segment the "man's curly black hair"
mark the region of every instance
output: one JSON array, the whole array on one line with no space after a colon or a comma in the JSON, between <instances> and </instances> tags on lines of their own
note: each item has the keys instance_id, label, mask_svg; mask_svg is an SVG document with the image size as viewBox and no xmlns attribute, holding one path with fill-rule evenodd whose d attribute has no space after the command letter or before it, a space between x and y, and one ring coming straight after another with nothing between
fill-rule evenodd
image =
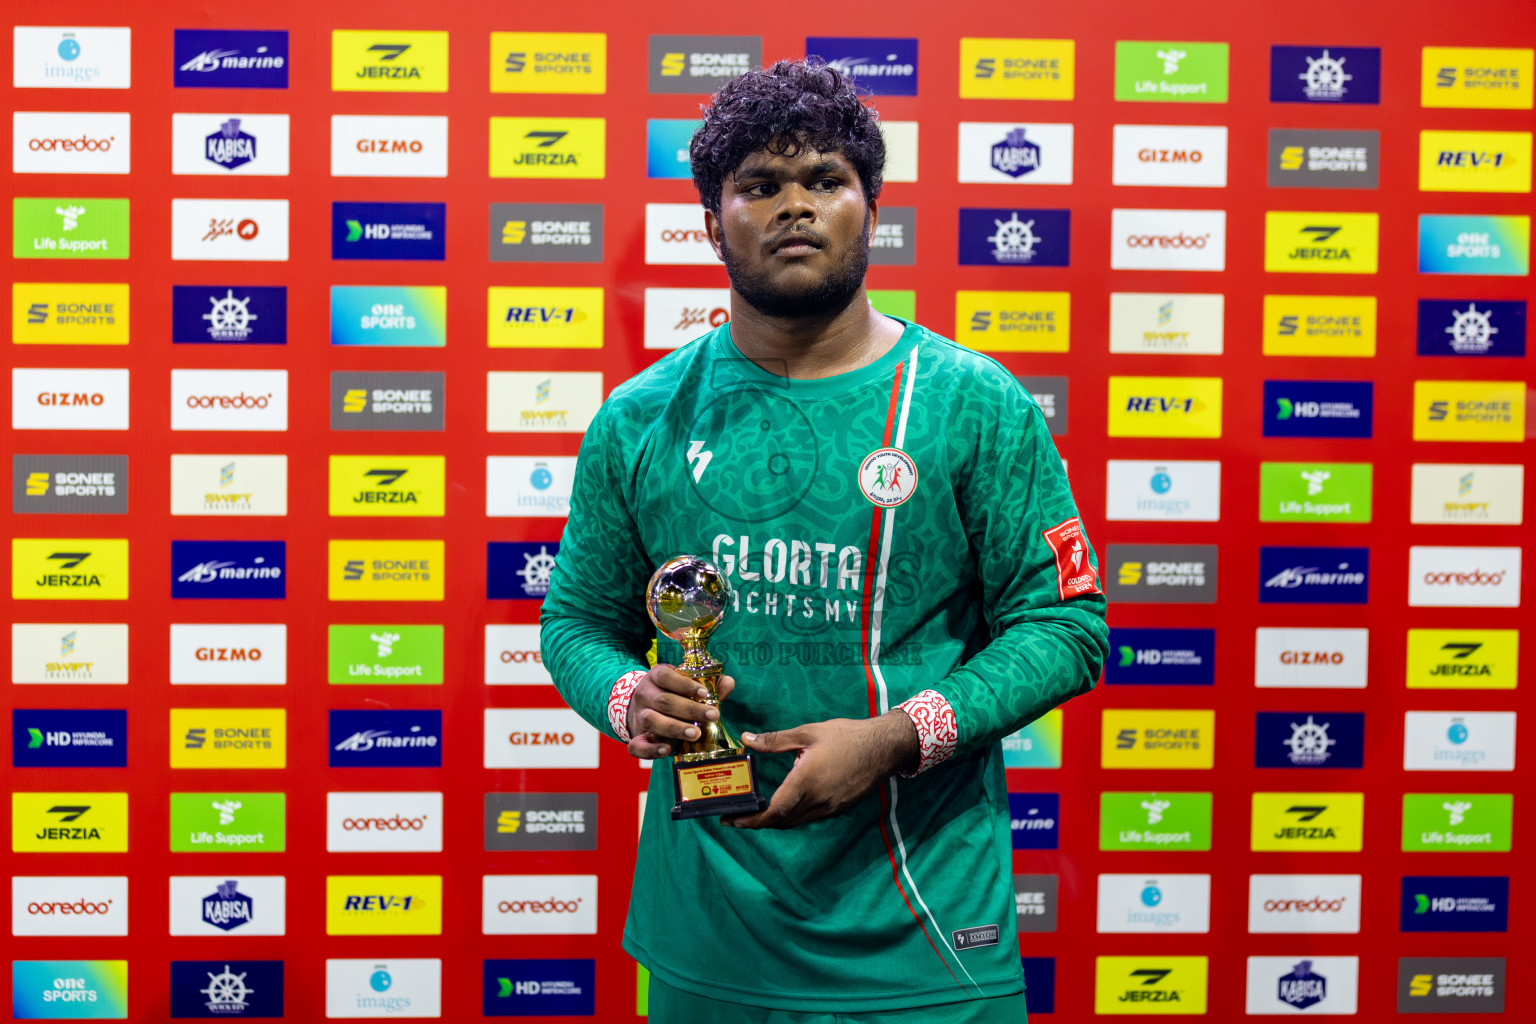
<instances>
[{"instance_id":1,"label":"man's curly black hair","mask_svg":"<svg viewBox=\"0 0 1536 1024\"><path fill-rule=\"evenodd\" d=\"M690 142L690 169L703 206L717 214L720 210L723 182L750 154L765 149L773 154L796 153L802 145L821 152L840 152L852 164L860 179L866 201L877 199L881 191L886 151L876 112L864 103L853 81L815 57L802 61L781 61L730 80L715 94Z\"/></svg>"}]
</instances>

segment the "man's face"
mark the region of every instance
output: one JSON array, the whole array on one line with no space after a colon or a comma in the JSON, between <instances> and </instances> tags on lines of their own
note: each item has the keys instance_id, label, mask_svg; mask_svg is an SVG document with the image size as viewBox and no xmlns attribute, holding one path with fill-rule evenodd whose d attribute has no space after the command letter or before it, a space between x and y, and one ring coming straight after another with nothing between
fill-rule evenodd
<instances>
[{"instance_id":1,"label":"man's face","mask_svg":"<svg viewBox=\"0 0 1536 1024\"><path fill-rule=\"evenodd\" d=\"M706 226L717 255L724 261L734 290L749 304L767 316L794 317L840 313L860 291L867 268L869 246L878 216L875 202L866 202L858 173L842 154L821 152L803 146L783 155L762 150L748 156L722 184L721 214L706 213Z\"/></svg>"}]
</instances>

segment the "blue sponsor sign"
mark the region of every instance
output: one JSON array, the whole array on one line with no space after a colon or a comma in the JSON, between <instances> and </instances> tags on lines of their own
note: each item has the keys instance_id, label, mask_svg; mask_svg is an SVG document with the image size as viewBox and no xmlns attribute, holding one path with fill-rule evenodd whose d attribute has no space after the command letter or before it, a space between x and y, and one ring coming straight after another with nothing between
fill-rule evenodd
<instances>
[{"instance_id":1,"label":"blue sponsor sign","mask_svg":"<svg viewBox=\"0 0 1536 1024\"><path fill-rule=\"evenodd\" d=\"M487 550L487 598L492 600L511 599L525 599L542 600L548 592L551 574L559 548L559 542L489 542Z\"/></svg>"},{"instance_id":2,"label":"blue sponsor sign","mask_svg":"<svg viewBox=\"0 0 1536 1024\"><path fill-rule=\"evenodd\" d=\"M1373 386L1372 382L1268 380L1264 383L1263 437L1300 437L1371 438L1373 431Z\"/></svg>"},{"instance_id":3,"label":"blue sponsor sign","mask_svg":"<svg viewBox=\"0 0 1536 1024\"><path fill-rule=\"evenodd\" d=\"M329 767L442 767L442 712L438 710L391 710L330 710L329 715Z\"/></svg>"},{"instance_id":4,"label":"blue sponsor sign","mask_svg":"<svg viewBox=\"0 0 1536 1024\"><path fill-rule=\"evenodd\" d=\"M220 960L216 961L171 961L170 1018L214 1018L225 1019L278 1018L284 1016L284 965L282 961Z\"/></svg>"},{"instance_id":5,"label":"blue sponsor sign","mask_svg":"<svg viewBox=\"0 0 1536 1024\"><path fill-rule=\"evenodd\" d=\"M1507 932L1509 881L1508 876L1407 876L1402 879L1400 918L1400 930L1404 932Z\"/></svg>"},{"instance_id":6,"label":"blue sponsor sign","mask_svg":"<svg viewBox=\"0 0 1536 1024\"><path fill-rule=\"evenodd\" d=\"M1112 628L1109 634L1110 656L1105 665L1104 682L1110 685L1214 685L1215 629L1120 629Z\"/></svg>"},{"instance_id":7,"label":"blue sponsor sign","mask_svg":"<svg viewBox=\"0 0 1536 1024\"><path fill-rule=\"evenodd\" d=\"M1010 830L1013 849L1057 849L1059 845L1059 793L1009 793Z\"/></svg>"},{"instance_id":8,"label":"blue sponsor sign","mask_svg":"<svg viewBox=\"0 0 1536 1024\"><path fill-rule=\"evenodd\" d=\"M286 344L287 306L286 288L279 286L250 286L218 284L203 286L173 286L172 342L178 344L210 343L221 344Z\"/></svg>"},{"instance_id":9,"label":"blue sponsor sign","mask_svg":"<svg viewBox=\"0 0 1536 1024\"><path fill-rule=\"evenodd\" d=\"M333 202L332 255L333 260L361 259L374 260L443 260L445 256L445 203L369 203Z\"/></svg>"},{"instance_id":10,"label":"blue sponsor sign","mask_svg":"<svg viewBox=\"0 0 1536 1024\"><path fill-rule=\"evenodd\" d=\"M1378 104L1380 100L1381 50L1373 47L1305 46L1271 46L1270 102L1324 103L1329 104Z\"/></svg>"},{"instance_id":11,"label":"blue sponsor sign","mask_svg":"<svg viewBox=\"0 0 1536 1024\"><path fill-rule=\"evenodd\" d=\"M1454 300L1420 299L1418 303L1417 354L1421 356L1459 356L1524 357L1526 353L1526 302L1510 300Z\"/></svg>"},{"instance_id":12,"label":"blue sponsor sign","mask_svg":"<svg viewBox=\"0 0 1536 1024\"><path fill-rule=\"evenodd\" d=\"M1318 604L1367 604L1369 585L1369 549L1338 547L1260 547L1259 603Z\"/></svg>"},{"instance_id":13,"label":"blue sponsor sign","mask_svg":"<svg viewBox=\"0 0 1536 1024\"><path fill-rule=\"evenodd\" d=\"M284 31L259 31L176 29L174 35L174 87L249 88L288 89L288 33Z\"/></svg>"},{"instance_id":14,"label":"blue sponsor sign","mask_svg":"<svg viewBox=\"0 0 1536 1024\"><path fill-rule=\"evenodd\" d=\"M483 1016L593 1016L595 1012L595 959L499 959L483 961Z\"/></svg>"},{"instance_id":15,"label":"blue sponsor sign","mask_svg":"<svg viewBox=\"0 0 1536 1024\"><path fill-rule=\"evenodd\" d=\"M1025 989L1026 1013L1031 1014L1054 1014L1055 972L1055 959L1051 957L1021 957L1021 965L1025 979Z\"/></svg>"},{"instance_id":16,"label":"blue sponsor sign","mask_svg":"<svg viewBox=\"0 0 1536 1024\"><path fill-rule=\"evenodd\" d=\"M647 177L655 178L692 179L689 151L692 136L702 122L698 120L674 119L648 119L647 124Z\"/></svg>"},{"instance_id":17,"label":"blue sponsor sign","mask_svg":"<svg viewBox=\"0 0 1536 1024\"><path fill-rule=\"evenodd\" d=\"M127 710L13 709L13 767L127 767Z\"/></svg>"},{"instance_id":18,"label":"blue sponsor sign","mask_svg":"<svg viewBox=\"0 0 1536 1024\"><path fill-rule=\"evenodd\" d=\"M875 95L914 96L918 95L918 40L914 38L876 38L808 37L806 43L806 55L819 57L863 89Z\"/></svg>"},{"instance_id":19,"label":"blue sponsor sign","mask_svg":"<svg viewBox=\"0 0 1536 1024\"><path fill-rule=\"evenodd\" d=\"M1361 712L1309 712L1257 712L1255 733L1255 768L1363 768L1364 716Z\"/></svg>"},{"instance_id":20,"label":"blue sponsor sign","mask_svg":"<svg viewBox=\"0 0 1536 1024\"><path fill-rule=\"evenodd\" d=\"M1421 214L1419 218L1419 273L1478 274L1498 276L1525 276L1529 275L1530 219L1529 215L1443 215Z\"/></svg>"},{"instance_id":21,"label":"blue sponsor sign","mask_svg":"<svg viewBox=\"0 0 1536 1024\"><path fill-rule=\"evenodd\" d=\"M286 595L286 544L282 541L186 541L172 540L171 595L175 598L283 599Z\"/></svg>"},{"instance_id":22,"label":"blue sponsor sign","mask_svg":"<svg viewBox=\"0 0 1536 1024\"><path fill-rule=\"evenodd\" d=\"M959 263L963 265L998 266L1068 266L1070 262L1070 210L1006 208L1002 209L962 208L960 212Z\"/></svg>"}]
</instances>

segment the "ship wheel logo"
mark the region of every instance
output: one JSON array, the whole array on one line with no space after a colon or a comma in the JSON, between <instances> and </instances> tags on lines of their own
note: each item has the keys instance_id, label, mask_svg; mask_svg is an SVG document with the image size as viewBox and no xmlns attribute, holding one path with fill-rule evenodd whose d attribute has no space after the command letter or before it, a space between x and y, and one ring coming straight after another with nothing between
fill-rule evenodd
<instances>
[{"instance_id":1,"label":"ship wheel logo","mask_svg":"<svg viewBox=\"0 0 1536 1024\"><path fill-rule=\"evenodd\" d=\"M227 963L223 972L217 974L208 971L209 986L200 991L208 997L207 1007L211 1013L220 1015L243 1012L246 1008L246 997L256 991L246 986L245 981L246 973L234 974Z\"/></svg>"},{"instance_id":2,"label":"ship wheel logo","mask_svg":"<svg viewBox=\"0 0 1536 1024\"><path fill-rule=\"evenodd\" d=\"M209 322L208 332L211 338L218 340L244 340L251 332L249 324L260 317L249 311L250 296L237 299L230 288L225 297L209 296L213 308L201 317Z\"/></svg>"},{"instance_id":3,"label":"ship wheel logo","mask_svg":"<svg viewBox=\"0 0 1536 1024\"><path fill-rule=\"evenodd\" d=\"M1333 58L1329 54L1326 48L1318 59L1307 57L1308 69L1297 77L1306 83L1305 94L1311 100L1334 100L1342 98L1346 91L1344 83L1352 80L1352 76L1345 72L1344 67L1345 57Z\"/></svg>"},{"instance_id":4,"label":"ship wheel logo","mask_svg":"<svg viewBox=\"0 0 1536 1024\"><path fill-rule=\"evenodd\" d=\"M1313 717L1309 714L1304 724L1291 723L1292 736L1284 743L1291 748L1290 759L1294 765L1322 765L1329 756L1329 748L1338 742L1328 736L1329 723L1316 724Z\"/></svg>"},{"instance_id":5,"label":"ship wheel logo","mask_svg":"<svg viewBox=\"0 0 1536 1024\"><path fill-rule=\"evenodd\" d=\"M999 263L1028 263L1034 258L1036 245L1043 239L1033 233L1034 220L1020 221L1017 212L1013 212L1009 221L994 220L997 230L993 236L987 236L986 240L994 245L993 256Z\"/></svg>"},{"instance_id":6,"label":"ship wheel logo","mask_svg":"<svg viewBox=\"0 0 1536 1024\"><path fill-rule=\"evenodd\" d=\"M1477 311L1475 303L1470 303L1466 311L1451 310L1455 321L1444 330L1451 335L1450 343L1453 350L1460 354L1483 354L1492 347L1492 335L1500 332L1491 323L1491 310Z\"/></svg>"}]
</instances>

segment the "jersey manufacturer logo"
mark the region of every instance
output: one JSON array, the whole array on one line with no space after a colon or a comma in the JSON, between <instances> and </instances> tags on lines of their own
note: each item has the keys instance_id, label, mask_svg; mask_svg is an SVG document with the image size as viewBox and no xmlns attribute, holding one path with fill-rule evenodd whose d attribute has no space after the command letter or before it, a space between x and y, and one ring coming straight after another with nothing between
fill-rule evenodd
<instances>
[{"instance_id":1,"label":"jersey manufacturer logo","mask_svg":"<svg viewBox=\"0 0 1536 1024\"><path fill-rule=\"evenodd\" d=\"M866 498L877 507L888 508L897 506L908 500L915 491L918 479L918 471L915 463L907 453L897 448L882 448L867 455L861 463L859 473L859 485Z\"/></svg>"}]
</instances>

